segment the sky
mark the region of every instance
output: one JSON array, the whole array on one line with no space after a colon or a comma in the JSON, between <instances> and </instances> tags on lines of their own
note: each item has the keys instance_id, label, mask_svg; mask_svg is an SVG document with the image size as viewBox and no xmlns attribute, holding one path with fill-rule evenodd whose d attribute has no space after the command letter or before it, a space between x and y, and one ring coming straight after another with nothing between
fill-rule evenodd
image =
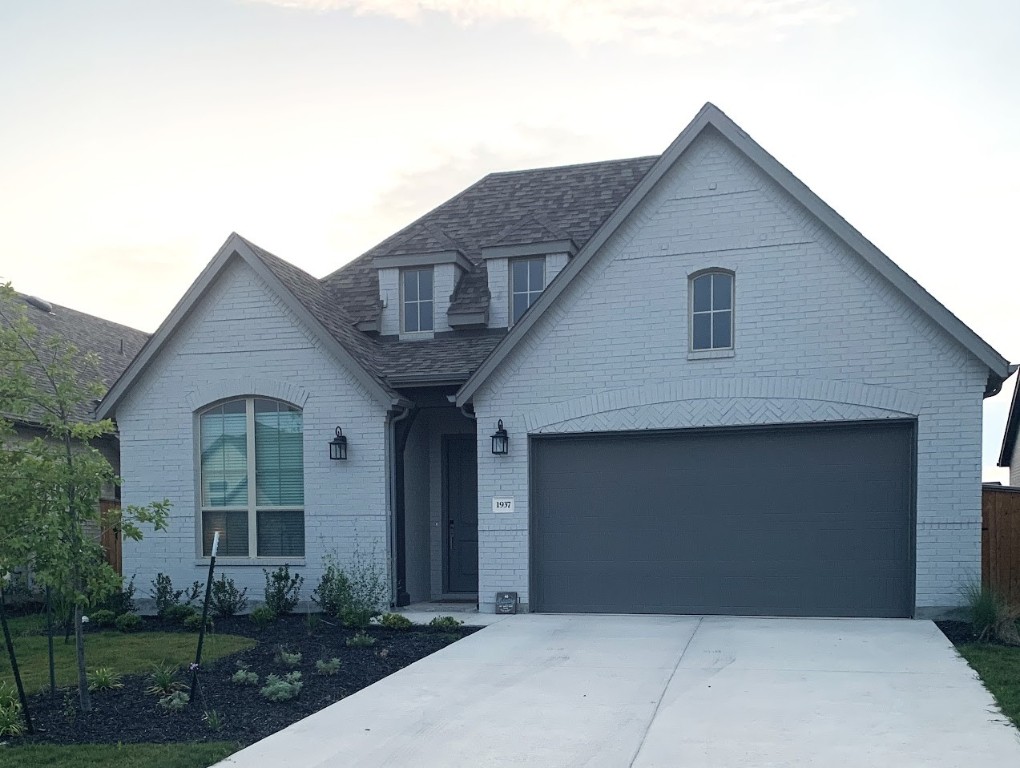
<instances>
[{"instance_id":1,"label":"sky","mask_svg":"<svg viewBox=\"0 0 1020 768\"><path fill-rule=\"evenodd\" d=\"M1012 362L1020 359L1015 310L1020 267L1012 224L1020 205L1020 3L1010 0L449 0L0 0L0 278L26 293L149 331L154 331L232 230L317 276L325 275L488 172L660 153L708 100L712 101L875 244ZM1012 382L985 404L984 478L1006 480L994 466L1012 391Z\"/></svg>"}]
</instances>

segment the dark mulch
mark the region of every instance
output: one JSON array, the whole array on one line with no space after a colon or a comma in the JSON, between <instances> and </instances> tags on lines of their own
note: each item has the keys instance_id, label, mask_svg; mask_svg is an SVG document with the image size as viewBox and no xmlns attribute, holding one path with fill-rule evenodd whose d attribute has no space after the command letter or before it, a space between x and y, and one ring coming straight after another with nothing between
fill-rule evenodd
<instances>
[{"instance_id":1,"label":"dark mulch","mask_svg":"<svg viewBox=\"0 0 1020 768\"><path fill-rule=\"evenodd\" d=\"M953 620L935 621L935 623L938 627L955 646L957 646L979 642L977 635L974 632L971 622Z\"/></svg>"},{"instance_id":2,"label":"dark mulch","mask_svg":"<svg viewBox=\"0 0 1020 768\"><path fill-rule=\"evenodd\" d=\"M55 699L44 693L29 699L38 734L18 739L12 743L109 743L235 741L243 745L251 744L385 677L479 629L465 626L452 632L420 627L405 632L374 627L368 632L378 643L371 648L349 648L344 642L354 631L324 623L310 628L303 616L288 616L261 630L245 617L216 620L215 632L257 638L258 646L202 666L200 678L202 701L177 714L158 708L156 697L143 692L150 683L146 676L124 676L122 690L95 692L92 697L94 710L86 716L77 711L72 692L60 692ZM241 661L264 680L270 672L281 676L290 670L274 659L280 645L303 655L299 667L304 685L297 699L277 704L260 696L258 688L237 685L229 681ZM342 668L335 677L316 674L315 661L340 658ZM181 631L177 625L147 617L142 631ZM215 710L223 721L222 729L213 732L203 719L203 710ZM179 678L189 684L188 671L182 670Z\"/></svg>"}]
</instances>

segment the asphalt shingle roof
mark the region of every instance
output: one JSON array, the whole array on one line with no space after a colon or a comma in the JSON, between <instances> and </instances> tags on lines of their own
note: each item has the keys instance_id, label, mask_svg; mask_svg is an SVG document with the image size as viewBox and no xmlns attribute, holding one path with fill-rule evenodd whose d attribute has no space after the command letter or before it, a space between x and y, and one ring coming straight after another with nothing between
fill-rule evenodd
<instances>
[{"instance_id":1,"label":"asphalt shingle roof","mask_svg":"<svg viewBox=\"0 0 1020 768\"><path fill-rule=\"evenodd\" d=\"M37 330L36 340L41 347L48 339L58 338L75 347L80 353L95 353L99 359L98 369L99 379L106 390L118 379L149 338L149 334L111 321L48 302L51 312L41 308L27 296L19 294L26 305L28 318ZM83 354L75 356L76 372L79 381L90 382L96 379L95 371L84 365ZM48 388L48 383L41 369L29 367L30 371L40 388ZM93 415L91 405L83 405L73 417L82 420L92 419ZM29 413L27 421L37 421L40 414Z\"/></svg>"},{"instance_id":2,"label":"asphalt shingle roof","mask_svg":"<svg viewBox=\"0 0 1020 768\"><path fill-rule=\"evenodd\" d=\"M380 309L376 256L459 250L474 267L460 279L451 301L451 312L484 312L490 299L486 269L480 253L484 246L570 239L581 248L647 172L658 157L645 157L585 164L490 174L320 281L291 264L250 243L254 253L332 335L371 373L392 385L416 376L446 376L467 379L499 342L501 334L454 331L430 341L401 342L393 338L379 338L357 330L356 324L378 320Z\"/></svg>"}]
</instances>

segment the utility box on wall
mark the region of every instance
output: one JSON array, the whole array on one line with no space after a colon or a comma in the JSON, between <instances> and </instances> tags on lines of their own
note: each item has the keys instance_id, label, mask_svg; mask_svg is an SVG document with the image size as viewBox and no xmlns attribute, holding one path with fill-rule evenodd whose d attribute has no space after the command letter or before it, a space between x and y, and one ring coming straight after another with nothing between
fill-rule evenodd
<instances>
[{"instance_id":1,"label":"utility box on wall","mask_svg":"<svg viewBox=\"0 0 1020 768\"><path fill-rule=\"evenodd\" d=\"M496 592L495 611L498 614L516 614L518 606L518 592Z\"/></svg>"}]
</instances>

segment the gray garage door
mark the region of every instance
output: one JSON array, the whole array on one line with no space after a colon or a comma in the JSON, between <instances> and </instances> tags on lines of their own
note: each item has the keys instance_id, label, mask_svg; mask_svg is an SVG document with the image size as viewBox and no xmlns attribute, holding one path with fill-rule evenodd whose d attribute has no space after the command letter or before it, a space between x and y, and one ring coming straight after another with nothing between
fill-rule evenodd
<instances>
[{"instance_id":1,"label":"gray garage door","mask_svg":"<svg viewBox=\"0 0 1020 768\"><path fill-rule=\"evenodd\" d=\"M891 617L910 616L913 604L913 425L903 423L532 438L532 609L556 612L683 613Z\"/></svg>"}]
</instances>

